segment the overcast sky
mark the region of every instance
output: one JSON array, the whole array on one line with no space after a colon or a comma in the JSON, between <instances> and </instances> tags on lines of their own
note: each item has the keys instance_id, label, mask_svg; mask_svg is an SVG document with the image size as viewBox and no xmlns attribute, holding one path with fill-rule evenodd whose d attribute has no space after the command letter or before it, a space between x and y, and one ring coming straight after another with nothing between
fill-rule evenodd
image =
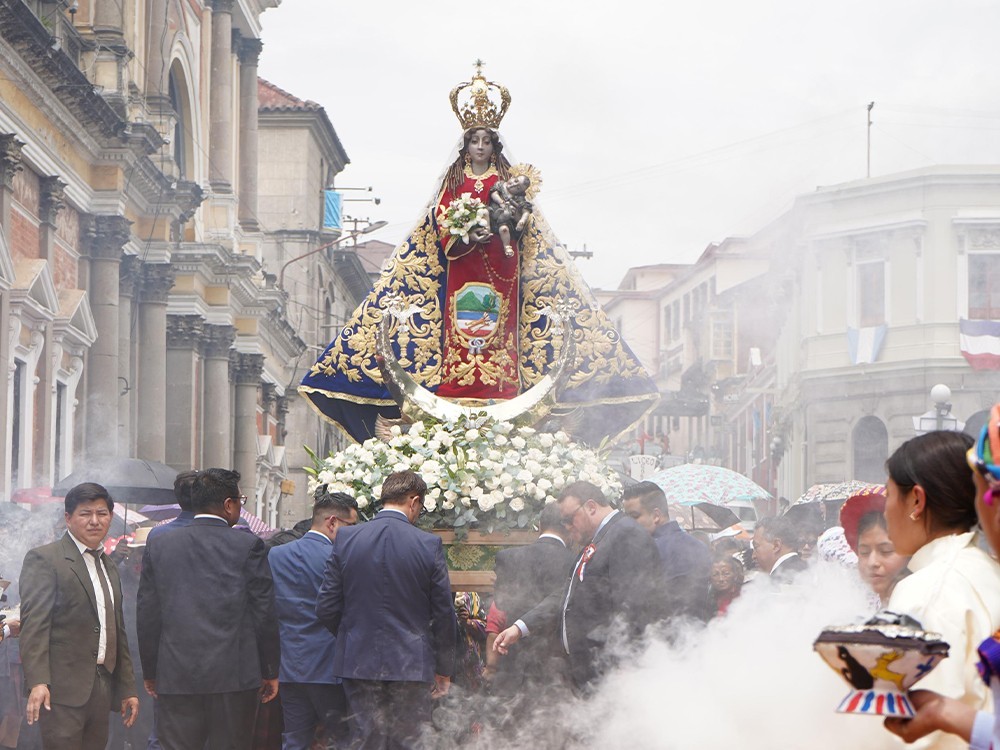
<instances>
[{"instance_id":1,"label":"overcast sky","mask_svg":"<svg viewBox=\"0 0 1000 750\"><path fill-rule=\"evenodd\" d=\"M503 0L488 4L362 0L287 0L262 16L264 48L259 74L298 97L323 104L352 162L338 178L338 186L373 186L382 204L347 203L347 212L391 224L373 236L396 244L403 239L419 215L461 131L446 99L452 86L471 77L473 60L483 58L487 77L509 87L513 103L500 129L514 158L538 166L545 182L537 202L561 241L576 250L586 244L594 259L577 261L592 286L616 287L629 265L694 261L709 243L758 230L787 209L797 194L865 176L866 104L874 99L871 168L873 177L947 162L1000 164L1000 3L996 0L692 0L688 2Z\"/></svg>"}]
</instances>

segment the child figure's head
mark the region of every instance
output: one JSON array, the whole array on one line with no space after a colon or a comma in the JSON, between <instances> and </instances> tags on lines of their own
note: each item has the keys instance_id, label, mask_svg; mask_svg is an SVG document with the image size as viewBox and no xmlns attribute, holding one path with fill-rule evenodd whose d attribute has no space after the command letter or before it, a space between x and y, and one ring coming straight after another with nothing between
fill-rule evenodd
<instances>
[{"instance_id":1,"label":"child figure's head","mask_svg":"<svg viewBox=\"0 0 1000 750\"><path fill-rule=\"evenodd\" d=\"M512 194L525 195L531 183L529 178L525 175L521 175L510 179L507 183L507 188Z\"/></svg>"}]
</instances>

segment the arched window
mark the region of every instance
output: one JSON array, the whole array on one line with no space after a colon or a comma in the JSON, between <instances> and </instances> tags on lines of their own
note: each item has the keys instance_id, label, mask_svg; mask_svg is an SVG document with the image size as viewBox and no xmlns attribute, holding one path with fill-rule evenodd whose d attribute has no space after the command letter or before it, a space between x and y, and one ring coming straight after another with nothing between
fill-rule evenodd
<instances>
[{"instance_id":1,"label":"arched window","mask_svg":"<svg viewBox=\"0 0 1000 750\"><path fill-rule=\"evenodd\" d=\"M854 428L852 435L853 449L853 478L861 481L875 483L884 483L886 478L885 463L888 457L888 434L885 425L879 418L872 416L867 416L860 419Z\"/></svg>"}]
</instances>

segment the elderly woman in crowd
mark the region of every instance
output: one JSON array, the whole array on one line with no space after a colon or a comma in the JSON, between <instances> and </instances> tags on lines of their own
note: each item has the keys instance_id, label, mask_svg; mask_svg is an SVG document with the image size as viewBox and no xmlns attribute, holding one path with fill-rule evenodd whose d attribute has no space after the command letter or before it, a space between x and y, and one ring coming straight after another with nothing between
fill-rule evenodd
<instances>
[{"instance_id":1,"label":"elderly woman in crowd","mask_svg":"<svg viewBox=\"0 0 1000 750\"><path fill-rule=\"evenodd\" d=\"M710 582L713 607L713 616L720 616L726 613L731 603L740 595L744 579L744 568L738 559L731 554L717 552L713 558L710 576Z\"/></svg>"},{"instance_id":2,"label":"elderly woman in crowd","mask_svg":"<svg viewBox=\"0 0 1000 750\"><path fill-rule=\"evenodd\" d=\"M908 566L912 574L897 583L889 599L888 609L914 617L927 630L940 633L950 645L949 655L920 685L950 699L972 711L991 707L989 691L976 670L977 646L1000 626L1000 565L978 546L973 528L976 523L976 488L965 456L974 440L959 432L935 431L907 441L889 458L885 514L889 537L898 553L912 556ZM936 732L927 736L919 747L940 750L965 747L965 742L953 735Z\"/></svg>"}]
</instances>

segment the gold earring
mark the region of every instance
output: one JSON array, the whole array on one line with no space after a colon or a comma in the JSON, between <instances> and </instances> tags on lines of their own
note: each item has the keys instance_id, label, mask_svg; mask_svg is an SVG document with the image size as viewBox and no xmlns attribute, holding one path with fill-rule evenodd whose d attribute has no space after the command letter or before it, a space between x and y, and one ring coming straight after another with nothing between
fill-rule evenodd
<instances>
[{"instance_id":1,"label":"gold earring","mask_svg":"<svg viewBox=\"0 0 1000 750\"><path fill-rule=\"evenodd\" d=\"M909 514L909 516L910 520L915 522L919 520L918 516L917 516L915 511Z\"/></svg>"}]
</instances>

